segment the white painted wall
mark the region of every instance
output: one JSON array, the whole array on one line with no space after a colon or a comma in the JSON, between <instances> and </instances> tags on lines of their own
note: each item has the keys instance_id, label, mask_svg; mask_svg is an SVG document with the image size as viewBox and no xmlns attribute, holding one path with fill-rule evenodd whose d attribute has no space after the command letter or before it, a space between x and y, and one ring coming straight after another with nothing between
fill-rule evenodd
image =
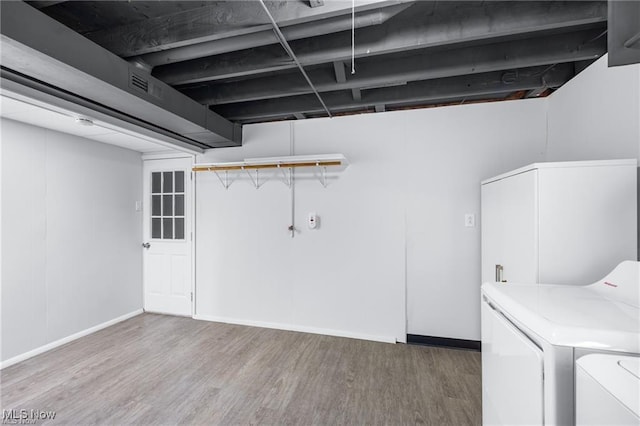
<instances>
[{"instance_id":1,"label":"white painted wall","mask_svg":"<svg viewBox=\"0 0 640 426\"><path fill-rule=\"evenodd\" d=\"M236 181L226 192L213 173L197 174L196 313L203 318L325 332L385 340L404 340L405 333L479 340L480 228L464 228L464 213L479 214L480 180L544 158L546 123L546 100L529 100L354 116L245 126L245 146L212 151L197 161L229 161L258 156L288 155L290 151L290 125L294 127L295 154L344 153L352 164L325 189L315 180L298 181L295 190L296 226L301 230L292 240L286 229L290 222L290 192L284 184L271 179L258 191L246 180ZM322 218L317 232L308 230L304 221L308 213L314 211Z\"/></svg>"},{"instance_id":2,"label":"white painted wall","mask_svg":"<svg viewBox=\"0 0 640 426\"><path fill-rule=\"evenodd\" d=\"M257 190L243 176L224 191L214 174L202 173L197 176L197 316L201 318L319 332L388 341L404 340L405 333L477 340L479 336L480 229L463 227L464 213L474 213L479 226L480 180L543 159L550 161L640 157L640 65L607 69L605 56L547 99L463 106L246 126L244 147L211 151L197 161L226 161L258 156L342 152L352 161L349 169L332 177L326 189L310 176L299 175L295 188L295 222L299 231L292 240L286 229L291 220L291 191L274 177ZM141 308L140 216L132 208L141 195L141 161L138 153L11 121L2 120L2 266L1 361ZM305 218L311 210L320 216L320 230L307 230Z\"/></svg>"},{"instance_id":3,"label":"white painted wall","mask_svg":"<svg viewBox=\"0 0 640 426\"><path fill-rule=\"evenodd\" d=\"M135 209L135 201L141 199L142 171L140 153L9 120L1 119L2 181L2 262L1 361L12 358L142 308L141 216Z\"/></svg>"},{"instance_id":4,"label":"white painted wall","mask_svg":"<svg viewBox=\"0 0 640 426\"><path fill-rule=\"evenodd\" d=\"M525 101L492 103L460 107L440 108L408 113L404 116L408 147L407 216L408 332L414 334L476 340L480 340L480 219L480 182L494 175L544 159L546 100L535 99ZM464 213L476 214L476 228L464 228Z\"/></svg>"},{"instance_id":5,"label":"white painted wall","mask_svg":"<svg viewBox=\"0 0 640 426\"><path fill-rule=\"evenodd\" d=\"M393 138L390 128L384 131L369 117L353 117L350 125L344 126L345 120L310 120L304 125L295 122L295 154L343 152L353 164L325 188L314 178L297 173L295 189L296 226L301 231L292 239L287 229L291 221L290 191L276 176L257 191L247 180L234 182L226 192L212 173L197 174L196 229L197 236L196 259L197 315L206 318L391 341L404 336L404 219L397 164L403 154L385 142ZM245 126L244 147L212 151L204 161L233 160L259 156L288 155L290 151L290 123ZM320 218L320 228L311 232L304 223L308 213L314 211ZM375 126L378 132L369 132L364 139L358 129Z\"/></svg>"},{"instance_id":6,"label":"white painted wall","mask_svg":"<svg viewBox=\"0 0 640 426\"><path fill-rule=\"evenodd\" d=\"M549 97L547 161L591 160L632 158L640 158L640 65L636 65L608 68L606 54Z\"/></svg>"},{"instance_id":7,"label":"white painted wall","mask_svg":"<svg viewBox=\"0 0 640 426\"><path fill-rule=\"evenodd\" d=\"M547 161L558 161L591 160L634 158L640 159L640 64L608 68L605 55L551 95L549 99ZM640 256L640 219L638 225L638 256ZM638 185L638 199L640 204L640 185ZM640 167L638 173L640 181Z\"/></svg>"}]
</instances>

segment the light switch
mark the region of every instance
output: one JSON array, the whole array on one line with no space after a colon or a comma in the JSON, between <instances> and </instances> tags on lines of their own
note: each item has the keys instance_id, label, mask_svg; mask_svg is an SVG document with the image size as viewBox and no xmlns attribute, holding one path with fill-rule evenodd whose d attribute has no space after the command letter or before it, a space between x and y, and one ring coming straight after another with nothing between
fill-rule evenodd
<instances>
[{"instance_id":1,"label":"light switch","mask_svg":"<svg viewBox=\"0 0 640 426\"><path fill-rule=\"evenodd\" d=\"M475 215L473 214L465 214L465 227L475 227Z\"/></svg>"},{"instance_id":2,"label":"light switch","mask_svg":"<svg viewBox=\"0 0 640 426\"><path fill-rule=\"evenodd\" d=\"M135 204L135 210L136 212L140 212L142 209L142 202L140 201L136 201Z\"/></svg>"}]
</instances>

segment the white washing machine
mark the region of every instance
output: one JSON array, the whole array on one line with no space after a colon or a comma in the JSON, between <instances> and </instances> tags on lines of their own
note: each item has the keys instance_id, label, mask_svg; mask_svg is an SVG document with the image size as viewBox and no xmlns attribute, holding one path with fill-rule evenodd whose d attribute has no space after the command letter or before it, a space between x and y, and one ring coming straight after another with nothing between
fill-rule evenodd
<instances>
[{"instance_id":1,"label":"white washing machine","mask_svg":"<svg viewBox=\"0 0 640 426\"><path fill-rule=\"evenodd\" d=\"M575 423L575 399L574 372L575 360L589 353L640 354L640 262L626 261L617 266L609 275L594 284L581 286L499 283L485 283L482 287L482 370L483 392L483 425L570 425Z\"/></svg>"},{"instance_id":2,"label":"white washing machine","mask_svg":"<svg viewBox=\"0 0 640 426\"><path fill-rule=\"evenodd\" d=\"M640 358L618 355L591 354L582 357L576 361L576 426L587 426L606 425L613 426L640 426Z\"/></svg>"}]
</instances>

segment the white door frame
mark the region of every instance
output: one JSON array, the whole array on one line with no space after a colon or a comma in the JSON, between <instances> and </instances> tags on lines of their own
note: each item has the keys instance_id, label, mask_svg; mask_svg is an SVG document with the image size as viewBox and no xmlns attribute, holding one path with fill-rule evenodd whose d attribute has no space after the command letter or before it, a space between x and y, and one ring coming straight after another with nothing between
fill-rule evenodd
<instances>
[{"instance_id":1,"label":"white door frame","mask_svg":"<svg viewBox=\"0 0 640 426\"><path fill-rule=\"evenodd\" d=\"M186 179L186 186L190 192L189 203L189 228L185 230L185 237L190 239L189 248L191 252L191 277L190 281L191 303L191 311L190 316L192 319L195 315L195 302L196 298L195 289L195 190L195 179L194 172L190 170L188 179ZM184 153L150 153L142 155L143 167L144 172L144 162L156 160L165 160L190 159L193 165L195 162L195 155ZM145 199L144 195L147 190L143 186L142 221L141 250L145 250L142 244L146 242L145 237L145 233L150 226L150 201ZM143 310L146 305L145 276L144 254L143 257L142 279L143 301ZM144 186L145 176L142 176Z\"/></svg>"}]
</instances>

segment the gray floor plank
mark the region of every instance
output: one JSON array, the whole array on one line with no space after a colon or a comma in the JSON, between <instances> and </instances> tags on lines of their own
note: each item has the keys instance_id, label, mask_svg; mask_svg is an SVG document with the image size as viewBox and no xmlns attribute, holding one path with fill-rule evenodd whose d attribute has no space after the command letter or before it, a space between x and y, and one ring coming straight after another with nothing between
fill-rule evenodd
<instances>
[{"instance_id":1,"label":"gray floor plank","mask_svg":"<svg viewBox=\"0 0 640 426\"><path fill-rule=\"evenodd\" d=\"M397 344L387 344L351 339L199 321L186 318L149 314L143 314L0 371L0 395L2 409L25 409L55 410L58 414L52 424L239 424L296 425L398 424L461 425L481 424L481 371L480 354L475 352Z\"/></svg>"}]
</instances>

